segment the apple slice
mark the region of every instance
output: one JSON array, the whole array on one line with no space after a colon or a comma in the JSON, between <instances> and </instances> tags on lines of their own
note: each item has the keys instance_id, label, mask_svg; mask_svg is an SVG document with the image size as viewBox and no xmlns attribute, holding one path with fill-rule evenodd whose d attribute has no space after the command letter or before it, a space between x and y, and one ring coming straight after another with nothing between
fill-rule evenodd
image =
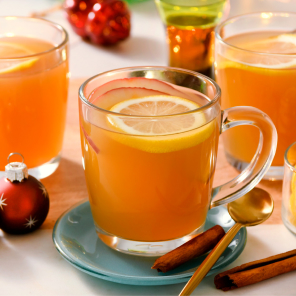
<instances>
[{"instance_id":1,"label":"apple slice","mask_svg":"<svg viewBox=\"0 0 296 296\"><path fill-rule=\"evenodd\" d=\"M89 102L93 103L98 97L111 90L121 88L144 88L162 92L166 93L168 95L185 98L190 99L190 97L184 93L175 89L174 87L165 82L156 79L152 79L139 77L134 77L136 78L131 78L117 79L106 83L97 88L90 94L89 98Z\"/></svg>"},{"instance_id":2,"label":"apple slice","mask_svg":"<svg viewBox=\"0 0 296 296\"><path fill-rule=\"evenodd\" d=\"M85 137L89 144L93 149L96 153L97 154L98 154L100 150L99 149L88 134L87 133L82 124L80 124L81 128L82 131Z\"/></svg>"},{"instance_id":3,"label":"apple slice","mask_svg":"<svg viewBox=\"0 0 296 296\"><path fill-rule=\"evenodd\" d=\"M118 103L122 101L130 99L134 99L151 96L162 95L169 95L168 93L160 92L160 91L143 88L137 87L124 87L120 88L116 88L108 91L100 96L95 98L91 103L101 108L108 110Z\"/></svg>"}]
</instances>

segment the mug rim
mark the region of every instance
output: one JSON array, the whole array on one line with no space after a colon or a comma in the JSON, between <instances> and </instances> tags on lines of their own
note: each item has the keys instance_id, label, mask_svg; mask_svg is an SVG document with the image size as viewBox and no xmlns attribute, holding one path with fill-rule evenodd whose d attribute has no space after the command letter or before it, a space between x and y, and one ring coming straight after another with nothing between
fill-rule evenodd
<instances>
[{"instance_id":1,"label":"mug rim","mask_svg":"<svg viewBox=\"0 0 296 296\"><path fill-rule=\"evenodd\" d=\"M218 84L212 79L200 73L180 68L161 66L135 66L131 67L127 67L121 68L105 71L91 77L84 82L79 88L78 93L80 101L85 104L89 107L98 111L103 112L107 114L129 118L167 118L177 116L190 114L206 110L216 104L221 96L221 90ZM147 115L149 116L143 115L130 115L112 111L99 107L95 105L88 101L88 100L84 95L84 90L88 84L95 79L101 76L110 75L109 73L113 73L128 72L144 70L150 70L148 69L157 70L170 70L175 72L179 72L189 74L196 77L201 78L206 80L212 84L216 91L213 99L212 99L206 104L198 108L191 110L185 112L165 115L153 115L155 116Z\"/></svg>"},{"instance_id":2,"label":"mug rim","mask_svg":"<svg viewBox=\"0 0 296 296\"><path fill-rule=\"evenodd\" d=\"M0 16L0 20L11 21L17 20L34 22L39 23L43 23L50 26L56 28L61 34L62 32L63 39L59 44L55 45L53 45L50 49L43 51L38 52L33 54L20 56L16 57L7 57L1 58L0 56L0 61L5 60L18 60L25 59L42 55L47 54L51 52L53 52L61 48L67 44L69 40L69 36L67 31L60 25L54 22L47 20L39 18L30 17L22 16Z\"/></svg>"},{"instance_id":3,"label":"mug rim","mask_svg":"<svg viewBox=\"0 0 296 296\"><path fill-rule=\"evenodd\" d=\"M269 15L270 18L274 16L280 16L284 17L285 16L291 17L293 16L296 20L296 12L280 11L263 11L259 12L256 12L241 14L227 19L219 24L215 29L215 39L217 40L224 45L232 48L236 50L248 53L253 54L264 56L279 57L292 57L296 56L296 53L271 53L256 51L249 50L242 47L237 46L225 41L223 37L220 34L221 30L226 26L235 22L240 19L247 18L262 16L264 14ZM252 30L248 31L252 33Z\"/></svg>"}]
</instances>

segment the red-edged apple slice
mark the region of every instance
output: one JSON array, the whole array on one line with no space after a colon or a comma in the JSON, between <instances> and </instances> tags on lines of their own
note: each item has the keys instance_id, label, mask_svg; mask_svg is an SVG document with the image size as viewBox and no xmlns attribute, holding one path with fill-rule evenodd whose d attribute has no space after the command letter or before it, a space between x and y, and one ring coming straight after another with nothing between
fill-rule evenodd
<instances>
[{"instance_id":1,"label":"red-edged apple slice","mask_svg":"<svg viewBox=\"0 0 296 296\"><path fill-rule=\"evenodd\" d=\"M85 137L89 144L93 149L96 153L97 154L98 154L100 150L99 149L88 134L87 133L82 124L80 124L81 128L82 131Z\"/></svg>"},{"instance_id":2,"label":"red-edged apple slice","mask_svg":"<svg viewBox=\"0 0 296 296\"><path fill-rule=\"evenodd\" d=\"M144 97L160 95L168 95L170 94L154 90L144 88L136 87L121 87L123 88L119 88L113 89L96 98L95 99L92 103L93 104L101 108L108 110L116 104L122 101L130 99L134 99Z\"/></svg>"},{"instance_id":3,"label":"red-edged apple slice","mask_svg":"<svg viewBox=\"0 0 296 296\"><path fill-rule=\"evenodd\" d=\"M89 98L89 102L94 103L98 97L109 91L114 89L125 88L143 88L163 92L169 95L190 99L190 97L184 93L176 89L172 86L162 81L156 79L152 79L139 77L134 77L136 78L131 78L117 79L104 84L97 88L90 94Z\"/></svg>"}]
</instances>

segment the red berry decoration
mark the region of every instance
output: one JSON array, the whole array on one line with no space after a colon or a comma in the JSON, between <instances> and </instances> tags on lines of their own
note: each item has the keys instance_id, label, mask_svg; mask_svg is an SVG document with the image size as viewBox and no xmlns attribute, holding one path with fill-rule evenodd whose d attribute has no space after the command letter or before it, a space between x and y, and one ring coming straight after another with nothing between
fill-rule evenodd
<instances>
[{"instance_id":1,"label":"red berry decoration","mask_svg":"<svg viewBox=\"0 0 296 296\"><path fill-rule=\"evenodd\" d=\"M8 164L5 168L6 174L6 178L0 178L0 229L11 234L23 234L31 232L41 226L47 216L49 209L49 199L48 194L43 184L35 178L29 175L25 163L15 162ZM14 154L19 154L13 152L10 156Z\"/></svg>"},{"instance_id":2,"label":"red berry decoration","mask_svg":"<svg viewBox=\"0 0 296 296\"><path fill-rule=\"evenodd\" d=\"M93 43L103 45L111 45L116 43L129 37L130 31L130 13L126 4L126 3L120 0L65 0L64 8L67 14L67 18L72 26L73 29L76 33L84 38L89 38Z\"/></svg>"}]
</instances>

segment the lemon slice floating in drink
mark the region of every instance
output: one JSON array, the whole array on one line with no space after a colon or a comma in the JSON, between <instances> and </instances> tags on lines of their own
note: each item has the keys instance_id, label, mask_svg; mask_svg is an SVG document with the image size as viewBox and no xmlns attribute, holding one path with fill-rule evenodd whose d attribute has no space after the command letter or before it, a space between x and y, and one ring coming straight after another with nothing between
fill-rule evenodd
<instances>
[{"instance_id":1,"label":"lemon slice floating in drink","mask_svg":"<svg viewBox=\"0 0 296 296\"><path fill-rule=\"evenodd\" d=\"M0 43L0 55L1 59L7 59L7 62L3 62L1 63L0 74L5 74L14 72L26 69L32 66L38 59L39 58L34 57L28 58L24 58L35 53L29 49L25 46L21 44L10 42L3 41L1 42Z\"/></svg>"},{"instance_id":2,"label":"lemon slice floating in drink","mask_svg":"<svg viewBox=\"0 0 296 296\"><path fill-rule=\"evenodd\" d=\"M1 58L14 58L23 57L27 55L33 54L35 53L22 44L16 43L17 42L0 41L0 54Z\"/></svg>"},{"instance_id":3,"label":"lemon slice floating in drink","mask_svg":"<svg viewBox=\"0 0 296 296\"><path fill-rule=\"evenodd\" d=\"M210 136L213 131L214 127L213 123L207 123L204 112L189 112L200 107L199 105L192 101L179 97L163 95L159 95L125 100L117 103L109 110L120 114L116 115L108 115L108 121L118 133L114 138L123 143L138 149L154 153L162 153L180 150L194 146L200 143ZM130 116L120 116L121 113Z\"/></svg>"},{"instance_id":4,"label":"lemon slice floating in drink","mask_svg":"<svg viewBox=\"0 0 296 296\"><path fill-rule=\"evenodd\" d=\"M248 57L247 62L252 64L253 66L265 68L279 69L292 67L296 65L296 59L291 59L291 57L285 57L284 54L296 54L296 35L292 34L282 34L277 36L268 38L254 43L245 47L251 51L274 54L283 54L283 56L264 56Z\"/></svg>"},{"instance_id":5,"label":"lemon slice floating in drink","mask_svg":"<svg viewBox=\"0 0 296 296\"><path fill-rule=\"evenodd\" d=\"M188 100L177 97L169 96L153 96L141 98L126 100L119 103L112 107L110 110L111 111L123 114L141 116L163 116L167 115L178 114L199 108L197 104ZM164 118L159 120L155 119L151 119L145 120L141 118L127 119L120 117L111 116L110 119L111 124L122 130L131 134L146 135L144 136L151 135L168 134L186 131L195 127L199 122L196 122L195 116L190 114L191 115L185 115L175 118L174 117L168 118ZM205 119L203 115L198 117L201 124L201 125L205 123Z\"/></svg>"},{"instance_id":6,"label":"lemon slice floating in drink","mask_svg":"<svg viewBox=\"0 0 296 296\"><path fill-rule=\"evenodd\" d=\"M296 55L296 34L282 34L263 39L259 41L251 42L243 45L243 49L248 51L241 52L239 51L231 52L229 57L227 57L231 59L219 66L220 68L231 67L237 68L238 67L242 68L246 66L250 66L258 68L269 69L280 69L291 68L296 66L296 58L293 58L293 54ZM265 55L261 55L257 53L265 53ZM239 48L240 48L240 45L235 45Z\"/></svg>"},{"instance_id":7,"label":"lemon slice floating in drink","mask_svg":"<svg viewBox=\"0 0 296 296\"><path fill-rule=\"evenodd\" d=\"M281 34L276 36L264 39L257 42L255 42L245 48L253 51L266 53L285 54L291 54L296 53L296 34Z\"/></svg>"}]
</instances>

